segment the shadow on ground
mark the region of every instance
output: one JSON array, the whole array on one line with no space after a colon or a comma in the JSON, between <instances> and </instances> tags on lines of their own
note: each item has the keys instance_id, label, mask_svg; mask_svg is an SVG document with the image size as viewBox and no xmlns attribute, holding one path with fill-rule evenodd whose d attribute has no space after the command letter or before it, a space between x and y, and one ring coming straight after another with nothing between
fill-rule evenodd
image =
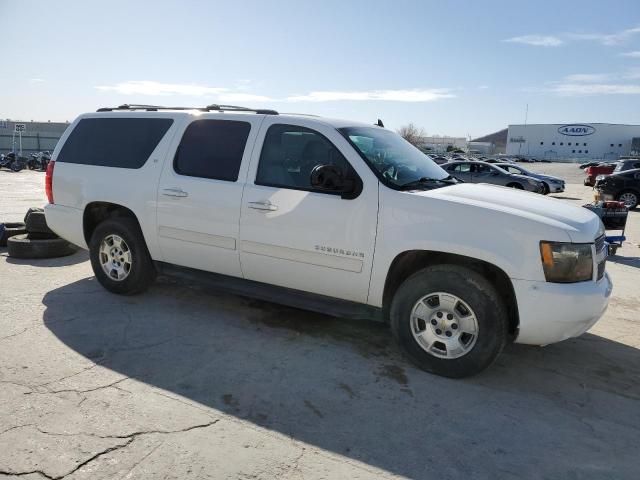
<instances>
[{"instance_id":1,"label":"shadow on ground","mask_svg":"<svg viewBox=\"0 0 640 480\"><path fill-rule=\"evenodd\" d=\"M398 353L384 324L350 321L210 291L163 278L147 294L135 297L109 295L90 277L51 291L44 296L46 326L67 346L103 366L137 380L315 446L410 478L428 478L436 474L451 478L517 478L523 469L542 477L561 478L591 476L606 478L631 476L637 461L632 445L640 427L640 350L590 334L543 349L516 345L509 347L491 369L472 379L454 381L430 375L411 367Z\"/></svg>"},{"instance_id":2,"label":"shadow on ground","mask_svg":"<svg viewBox=\"0 0 640 480\"><path fill-rule=\"evenodd\" d=\"M73 254L68 256L42 259L21 259L8 256L7 249L5 248L0 249L0 255L5 255L7 263L21 265L27 265L46 268L49 267L58 267L74 265L87 261L89 258L87 250L79 250Z\"/></svg>"}]
</instances>

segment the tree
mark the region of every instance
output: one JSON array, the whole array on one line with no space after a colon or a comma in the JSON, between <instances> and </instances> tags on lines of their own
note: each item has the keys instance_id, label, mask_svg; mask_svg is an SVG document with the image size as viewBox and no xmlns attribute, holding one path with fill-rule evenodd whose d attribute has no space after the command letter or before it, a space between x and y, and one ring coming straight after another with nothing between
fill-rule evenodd
<instances>
[{"instance_id":1,"label":"tree","mask_svg":"<svg viewBox=\"0 0 640 480\"><path fill-rule=\"evenodd\" d=\"M410 143L416 147L420 146L423 142L423 138L426 134L424 129L416 127L412 122L407 125L403 126L397 130L397 133Z\"/></svg>"}]
</instances>

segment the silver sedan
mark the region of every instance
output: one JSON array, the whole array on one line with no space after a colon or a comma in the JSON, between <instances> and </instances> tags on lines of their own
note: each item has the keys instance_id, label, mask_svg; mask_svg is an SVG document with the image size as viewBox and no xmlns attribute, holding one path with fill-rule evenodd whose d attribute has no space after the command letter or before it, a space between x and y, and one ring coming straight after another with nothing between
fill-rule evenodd
<instances>
[{"instance_id":1,"label":"silver sedan","mask_svg":"<svg viewBox=\"0 0 640 480\"><path fill-rule=\"evenodd\" d=\"M476 183L486 183L505 186L513 188L525 190L537 193L544 193L544 187L543 182L527 176L514 174L510 173L495 165L484 162L475 162L462 161L458 162L451 162L440 166L451 174L450 175L465 182Z\"/></svg>"},{"instance_id":2,"label":"silver sedan","mask_svg":"<svg viewBox=\"0 0 640 480\"><path fill-rule=\"evenodd\" d=\"M544 190L545 188L544 194L565 192L565 181L558 177L532 172L519 165L516 165L508 163L498 163L497 166L510 173L528 176L534 178L543 182Z\"/></svg>"}]
</instances>

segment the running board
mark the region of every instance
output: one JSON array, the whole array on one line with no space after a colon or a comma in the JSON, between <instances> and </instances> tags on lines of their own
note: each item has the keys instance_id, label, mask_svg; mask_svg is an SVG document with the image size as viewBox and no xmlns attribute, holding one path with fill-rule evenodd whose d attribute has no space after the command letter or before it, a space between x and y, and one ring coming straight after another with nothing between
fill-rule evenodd
<instances>
[{"instance_id":1,"label":"running board","mask_svg":"<svg viewBox=\"0 0 640 480\"><path fill-rule=\"evenodd\" d=\"M284 305L295 308L312 311L340 318L385 321L382 309L363 304L274 285L175 265L163 262L155 262L158 273L183 280L189 283L196 283L219 292L223 292Z\"/></svg>"}]
</instances>

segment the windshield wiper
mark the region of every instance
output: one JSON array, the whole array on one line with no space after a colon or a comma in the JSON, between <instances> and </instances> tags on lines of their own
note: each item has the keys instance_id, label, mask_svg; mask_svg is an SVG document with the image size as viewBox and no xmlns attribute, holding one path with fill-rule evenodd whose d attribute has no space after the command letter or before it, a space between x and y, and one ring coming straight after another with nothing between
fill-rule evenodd
<instances>
[{"instance_id":1,"label":"windshield wiper","mask_svg":"<svg viewBox=\"0 0 640 480\"><path fill-rule=\"evenodd\" d=\"M446 177L441 179L430 178L428 177L423 177L417 180L409 182L400 186L401 189L408 189L416 187L424 186L425 184L436 183L443 183L448 185L452 185L461 182L450 175Z\"/></svg>"}]
</instances>

